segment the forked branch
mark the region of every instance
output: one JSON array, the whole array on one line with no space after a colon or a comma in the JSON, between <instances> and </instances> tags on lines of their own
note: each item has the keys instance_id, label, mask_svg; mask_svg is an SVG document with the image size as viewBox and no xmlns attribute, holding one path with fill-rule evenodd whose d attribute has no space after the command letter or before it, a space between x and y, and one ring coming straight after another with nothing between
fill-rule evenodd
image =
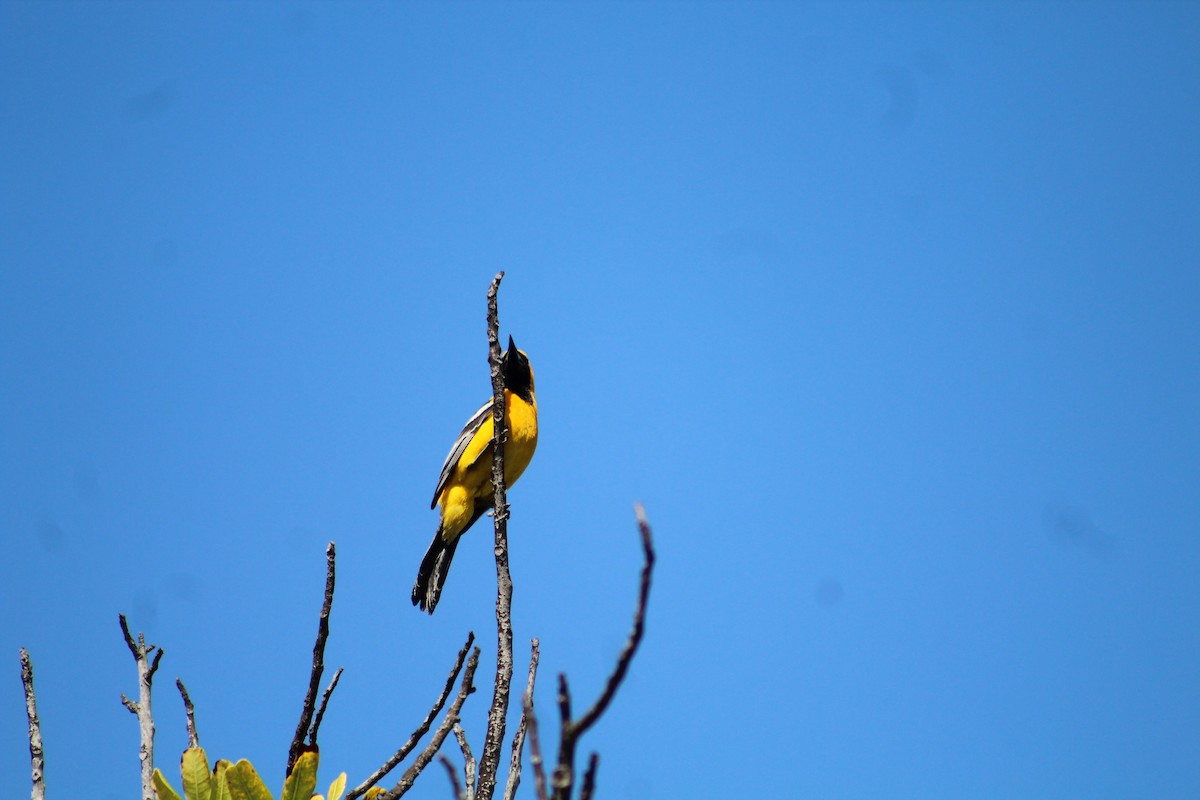
<instances>
[{"instance_id":1,"label":"forked branch","mask_svg":"<svg viewBox=\"0 0 1200 800\"><path fill-rule=\"evenodd\" d=\"M125 616L121 614L119 620L125 641L135 660L138 674L139 698L136 702L122 694L121 701L129 711L137 716L139 724L142 795L143 800L156 800L156 794L153 788L152 779L154 768L154 744L155 730L151 707L152 681L163 655L162 648L146 644L144 634L139 632L136 642L130 633Z\"/></svg>"},{"instance_id":2,"label":"forked branch","mask_svg":"<svg viewBox=\"0 0 1200 800\"><path fill-rule=\"evenodd\" d=\"M407 792L427 765L432 761L447 736L460 719L461 708L468 695L474 691L473 677L477 667L480 650L476 646L467 662L459 692L428 745L419 755L400 780L392 789L380 797L380 800L396 800Z\"/></svg>"},{"instance_id":3,"label":"forked branch","mask_svg":"<svg viewBox=\"0 0 1200 800\"><path fill-rule=\"evenodd\" d=\"M474 640L474 634L470 633L463 647L459 652L441 693L424 720L411 735L408 741L378 769L362 783L347 793L346 800L355 800L374 786L403 760L415 747L430 728L433 721L446 702L465 663ZM471 658L476 662L478 655L478 647ZM464 680L464 685L471 683Z\"/></svg>"},{"instance_id":4,"label":"forked branch","mask_svg":"<svg viewBox=\"0 0 1200 800\"><path fill-rule=\"evenodd\" d=\"M575 780L575 763L576 749L579 739L605 712L626 676L630 664L643 638L645 621L655 557L651 530L642 507L639 503L635 509L643 550L644 562L641 574L638 602L631 632L606 683L604 690L594 704L580 718L572 719L570 691L565 674L560 674L558 700L561 722L558 762L552 778L555 800L570 800ZM593 754L583 781L581 794L590 798L594 790L598 758Z\"/></svg>"},{"instance_id":5,"label":"forked branch","mask_svg":"<svg viewBox=\"0 0 1200 800\"><path fill-rule=\"evenodd\" d=\"M313 650L313 659L309 683L304 700L300 717L288 754L286 773L290 775L292 769L304 746L304 739L309 733L312 726L316 703L324 667L324 652L329 633L329 619L334 595L336 550L334 542L329 542L326 549L327 569L323 603L319 619L318 630ZM315 744L315 731L313 731L313 741Z\"/></svg>"}]
</instances>

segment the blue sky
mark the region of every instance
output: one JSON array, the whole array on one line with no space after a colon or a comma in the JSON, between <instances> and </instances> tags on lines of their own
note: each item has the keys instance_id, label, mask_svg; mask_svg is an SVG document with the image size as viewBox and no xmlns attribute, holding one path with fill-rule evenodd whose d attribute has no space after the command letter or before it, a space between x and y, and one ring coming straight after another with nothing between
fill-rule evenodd
<instances>
[{"instance_id":1,"label":"blue sky","mask_svg":"<svg viewBox=\"0 0 1200 800\"><path fill-rule=\"evenodd\" d=\"M426 711L469 629L480 635L484 664L464 722L479 752L491 682L494 573L485 527L464 539L436 616L418 614L407 595L436 520L428 505L443 457L463 421L486 398L485 288L502 268L501 319L535 367L543 437L531 468L509 497L519 676L530 636L541 636L544 737L554 737L553 675L568 671L580 706L595 696L629 627L640 557L631 504L644 501L661 553L644 647L612 709L581 746L601 752L600 797L1186 798L1200 796L1200 424L1200 59L1200 8L1193 4L267 4L6 3L0 6L0 630L11 679L0 696L0 794L23 796L29 775L16 648L34 655L51 792L120 799L137 791L136 723L117 701L137 685L116 621L120 611L166 650L157 688L159 763L170 771L186 742L173 678L187 682L209 752L252 759L277 787L306 680L329 539L340 548L328 665L347 669L322 728L324 780L345 769L354 784L392 752ZM446 776L432 772L415 796L448 797Z\"/></svg>"}]
</instances>

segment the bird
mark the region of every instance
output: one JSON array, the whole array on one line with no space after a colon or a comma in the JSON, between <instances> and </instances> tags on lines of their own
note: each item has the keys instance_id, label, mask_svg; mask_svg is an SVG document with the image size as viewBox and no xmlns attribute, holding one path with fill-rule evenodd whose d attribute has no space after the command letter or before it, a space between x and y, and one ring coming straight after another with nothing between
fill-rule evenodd
<instances>
[{"instance_id":1,"label":"bird","mask_svg":"<svg viewBox=\"0 0 1200 800\"><path fill-rule=\"evenodd\" d=\"M494 506L494 491L492 483L493 443L493 400L489 399L466 423L445 459L430 508L440 507L439 525L420 566L412 592L412 604L432 615L439 600L459 539L483 514ZM534 389L534 375L526 353L518 349L510 335L507 349L501 356L501 368L504 379L505 415L505 482L508 487L514 485L530 463L538 442L538 412Z\"/></svg>"}]
</instances>

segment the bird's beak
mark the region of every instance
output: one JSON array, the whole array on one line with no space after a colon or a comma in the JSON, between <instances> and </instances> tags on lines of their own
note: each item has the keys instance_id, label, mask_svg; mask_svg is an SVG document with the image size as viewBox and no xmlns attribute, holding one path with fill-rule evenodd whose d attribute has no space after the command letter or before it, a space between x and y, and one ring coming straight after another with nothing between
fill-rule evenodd
<instances>
[{"instance_id":1,"label":"bird's beak","mask_svg":"<svg viewBox=\"0 0 1200 800\"><path fill-rule=\"evenodd\" d=\"M508 342L508 354L514 354L517 352L517 348L511 335L510 336Z\"/></svg>"}]
</instances>

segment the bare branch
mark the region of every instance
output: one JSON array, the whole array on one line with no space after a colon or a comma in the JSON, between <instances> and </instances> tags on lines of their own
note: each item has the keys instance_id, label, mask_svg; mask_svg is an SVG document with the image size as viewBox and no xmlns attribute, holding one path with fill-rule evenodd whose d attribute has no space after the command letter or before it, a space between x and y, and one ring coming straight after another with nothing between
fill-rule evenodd
<instances>
[{"instance_id":1,"label":"bare branch","mask_svg":"<svg viewBox=\"0 0 1200 800\"><path fill-rule=\"evenodd\" d=\"M154 765L153 755L155 731L151 708L152 682L154 674L157 670L163 654L162 648L146 644L144 634L139 632L136 643L130 632L125 616L121 614L118 619L126 643L134 657L139 679L139 699L136 703L123 694L121 698L123 705L138 717L139 724L142 795L143 800L156 800L156 794L152 784ZM149 657L153 652L153 662Z\"/></svg>"},{"instance_id":2,"label":"bare branch","mask_svg":"<svg viewBox=\"0 0 1200 800\"><path fill-rule=\"evenodd\" d=\"M196 748L200 746L194 718L194 706L182 681L177 678L176 683L184 704L186 717L186 724L189 741L189 747Z\"/></svg>"},{"instance_id":3,"label":"bare branch","mask_svg":"<svg viewBox=\"0 0 1200 800\"><path fill-rule=\"evenodd\" d=\"M424 720L412 734L406 743L378 769L361 784L347 793L346 800L355 800L374 786L403 760L416 746L420 740L427 732L448 698L467 659L467 655L474 641L474 636L472 631L463 647L459 652L455 663L440 695Z\"/></svg>"},{"instance_id":4,"label":"bare branch","mask_svg":"<svg viewBox=\"0 0 1200 800\"><path fill-rule=\"evenodd\" d=\"M454 724L453 731L464 757L464 777L465 783L464 800L474 800L474 789L476 766L476 762L463 729L459 723Z\"/></svg>"},{"instance_id":5,"label":"bare branch","mask_svg":"<svg viewBox=\"0 0 1200 800\"><path fill-rule=\"evenodd\" d=\"M559 707L562 721L558 761L553 778L555 800L569 800L574 783L574 767L576 746L580 737L595 723L608 707L624 679L644 634L646 612L655 558L651 530L642 507L639 503L635 509L643 549L644 563L641 575L638 602L635 612L632 630L624 646L599 698L578 720L571 720L571 698L565 674L559 676Z\"/></svg>"},{"instance_id":6,"label":"bare branch","mask_svg":"<svg viewBox=\"0 0 1200 800\"><path fill-rule=\"evenodd\" d=\"M119 614L119 622L123 633L124 639L128 647L135 659L139 657L138 647L130 633L125 616Z\"/></svg>"},{"instance_id":7,"label":"bare branch","mask_svg":"<svg viewBox=\"0 0 1200 800\"><path fill-rule=\"evenodd\" d=\"M466 800L462 787L458 779L457 773L453 764L446 756L442 755L438 759L445 769L451 783L456 800Z\"/></svg>"},{"instance_id":8,"label":"bare branch","mask_svg":"<svg viewBox=\"0 0 1200 800\"><path fill-rule=\"evenodd\" d=\"M644 562L641 574L638 603L631 632L619 657L616 667L610 676L603 692L592 707L574 724L579 735L587 731L606 710L624 679L630 664L639 646L644 634L645 620L653 569L656 558L650 529L642 507L639 503L635 508L643 548Z\"/></svg>"},{"instance_id":9,"label":"bare branch","mask_svg":"<svg viewBox=\"0 0 1200 800\"><path fill-rule=\"evenodd\" d=\"M476 646L467 662L459 692L428 745L418 756L398 783L388 792L381 796L379 800L395 800L405 794L412 786L420 774L437 753L453 725L459 721L461 708L468 695L474 691L473 678L477 667L480 650Z\"/></svg>"},{"instance_id":10,"label":"bare branch","mask_svg":"<svg viewBox=\"0 0 1200 800\"><path fill-rule=\"evenodd\" d=\"M315 704L324 667L324 651L329 632L329 619L334 592L335 580L335 544L330 541L326 548L327 571L322 609L320 613L318 631L313 650L313 660L309 685L305 696L299 721L289 751L286 773L290 775L295 762L302 750L305 736L309 731L313 718Z\"/></svg>"},{"instance_id":11,"label":"bare branch","mask_svg":"<svg viewBox=\"0 0 1200 800\"><path fill-rule=\"evenodd\" d=\"M158 669L163 653L162 649L158 648L148 669L147 674L147 681L151 680ZM142 634L139 634L139 644L143 639ZM154 646L151 646L147 649L154 649Z\"/></svg>"},{"instance_id":12,"label":"bare branch","mask_svg":"<svg viewBox=\"0 0 1200 800\"><path fill-rule=\"evenodd\" d=\"M598 767L598 762L599 758L597 753L593 752L590 756L588 766L585 772L581 787L579 800L592 800L595 787L595 778Z\"/></svg>"},{"instance_id":13,"label":"bare branch","mask_svg":"<svg viewBox=\"0 0 1200 800\"><path fill-rule=\"evenodd\" d=\"M546 784L546 779L538 734L537 720L534 708L533 691L528 691L525 696L524 703L524 718L528 730L531 752L531 765L534 771L536 796L538 800L548 800Z\"/></svg>"},{"instance_id":14,"label":"bare branch","mask_svg":"<svg viewBox=\"0 0 1200 800\"><path fill-rule=\"evenodd\" d=\"M574 752L576 739L571 720L571 698L566 673L559 673L558 678L558 688L557 701L560 719L560 732L559 759L551 777L555 800L569 800L573 779Z\"/></svg>"},{"instance_id":15,"label":"bare branch","mask_svg":"<svg viewBox=\"0 0 1200 800\"><path fill-rule=\"evenodd\" d=\"M515 795L520 782L522 755L527 726L528 705L523 708L523 713L513 740L511 751L511 761L503 800L515 800ZM534 638L531 642L531 656L525 697L532 698L540 652L538 639Z\"/></svg>"},{"instance_id":16,"label":"bare branch","mask_svg":"<svg viewBox=\"0 0 1200 800\"><path fill-rule=\"evenodd\" d=\"M22 647L20 651L21 676L24 689L28 726L28 734L31 763L32 787L31 800L44 800L45 795L44 774L44 755L40 727L40 722L37 711L33 680L33 670L29 653Z\"/></svg>"},{"instance_id":17,"label":"bare branch","mask_svg":"<svg viewBox=\"0 0 1200 800\"><path fill-rule=\"evenodd\" d=\"M560 673L558 677L558 704L560 715L560 722L564 728L569 726L571 721L571 698L566 673Z\"/></svg>"},{"instance_id":18,"label":"bare branch","mask_svg":"<svg viewBox=\"0 0 1200 800\"><path fill-rule=\"evenodd\" d=\"M495 555L497 575L497 663L492 704L490 708L484 748L480 763L476 796L481 800L492 800L503 743L513 668L511 611L512 585L508 562L507 529L506 525L509 514L504 473L505 421L504 375L501 365L497 295L504 273L500 272L494 278L488 293L488 328L489 358L493 391L493 448L492 479L494 495L494 515Z\"/></svg>"},{"instance_id":19,"label":"bare branch","mask_svg":"<svg viewBox=\"0 0 1200 800\"><path fill-rule=\"evenodd\" d=\"M315 716L309 735L309 744L315 747L317 743L317 735L330 697L337 685L344 668L339 667L329 685L324 692L318 709Z\"/></svg>"}]
</instances>

